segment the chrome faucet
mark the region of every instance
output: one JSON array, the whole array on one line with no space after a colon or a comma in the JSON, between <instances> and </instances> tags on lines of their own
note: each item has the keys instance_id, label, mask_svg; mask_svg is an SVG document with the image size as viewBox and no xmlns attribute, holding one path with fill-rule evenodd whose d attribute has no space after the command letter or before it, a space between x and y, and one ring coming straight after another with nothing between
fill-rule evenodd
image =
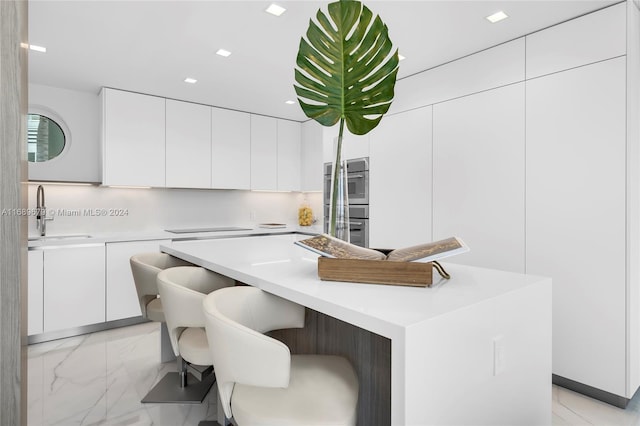
<instances>
[{"instance_id":1,"label":"chrome faucet","mask_svg":"<svg viewBox=\"0 0 640 426\"><path fill-rule=\"evenodd\" d=\"M37 186L37 198L36 221L36 225L40 236L45 236L46 232L46 222L54 218L46 218L47 211L46 213L45 198L44 189L42 185Z\"/></svg>"}]
</instances>

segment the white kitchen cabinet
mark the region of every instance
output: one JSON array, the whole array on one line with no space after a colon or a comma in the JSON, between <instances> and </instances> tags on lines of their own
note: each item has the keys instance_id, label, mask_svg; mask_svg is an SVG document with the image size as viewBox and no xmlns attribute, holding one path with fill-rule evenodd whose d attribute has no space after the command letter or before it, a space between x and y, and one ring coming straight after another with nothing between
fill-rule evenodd
<instances>
[{"instance_id":1,"label":"white kitchen cabinet","mask_svg":"<svg viewBox=\"0 0 640 426\"><path fill-rule=\"evenodd\" d=\"M203 105L166 99L166 186L172 188L209 188L211 184L211 107Z\"/></svg>"},{"instance_id":2,"label":"white kitchen cabinet","mask_svg":"<svg viewBox=\"0 0 640 426\"><path fill-rule=\"evenodd\" d=\"M217 108L211 108L211 127L212 131L211 148L211 187L221 189L243 189L247 190L251 188L251 121L250 114L241 112Z\"/></svg>"},{"instance_id":3,"label":"white kitchen cabinet","mask_svg":"<svg viewBox=\"0 0 640 426\"><path fill-rule=\"evenodd\" d=\"M625 216L626 150L625 58L618 58L528 81L526 105L527 128L526 169L526 247L527 273L553 277L553 370L555 374L617 395L625 396L626 362L625 332L627 302L625 292Z\"/></svg>"},{"instance_id":4,"label":"white kitchen cabinet","mask_svg":"<svg viewBox=\"0 0 640 426\"><path fill-rule=\"evenodd\" d=\"M71 247L60 247L43 250L44 254L44 333L49 332L74 328L92 324L104 323L105 319L105 244L88 244Z\"/></svg>"},{"instance_id":5,"label":"white kitchen cabinet","mask_svg":"<svg viewBox=\"0 0 640 426\"><path fill-rule=\"evenodd\" d=\"M300 123L286 120L278 119L277 122L277 189L280 191L300 191L301 156L300 152L301 136L302 136Z\"/></svg>"},{"instance_id":6,"label":"white kitchen cabinet","mask_svg":"<svg viewBox=\"0 0 640 426\"><path fill-rule=\"evenodd\" d=\"M277 190L277 120L274 118L251 114L251 189L272 191Z\"/></svg>"},{"instance_id":7,"label":"white kitchen cabinet","mask_svg":"<svg viewBox=\"0 0 640 426\"><path fill-rule=\"evenodd\" d=\"M435 105L433 123L433 239L437 240L453 236L461 237L470 247L470 252L451 258L453 262L523 273L525 269L525 173L524 169L525 95L524 82L472 95Z\"/></svg>"},{"instance_id":8,"label":"white kitchen cabinet","mask_svg":"<svg viewBox=\"0 0 640 426\"><path fill-rule=\"evenodd\" d=\"M135 241L106 243L106 320L111 321L140 316L141 312L130 266L129 260L132 256L140 253L153 252L159 252L159 244L167 244L171 240L154 240L150 241Z\"/></svg>"},{"instance_id":9,"label":"white kitchen cabinet","mask_svg":"<svg viewBox=\"0 0 640 426\"><path fill-rule=\"evenodd\" d=\"M310 120L302 124L301 163L301 191L323 191L323 143L322 139L323 129L321 125L313 120Z\"/></svg>"},{"instance_id":10,"label":"white kitchen cabinet","mask_svg":"<svg viewBox=\"0 0 640 426\"><path fill-rule=\"evenodd\" d=\"M343 136L342 159L351 159L369 157L370 134L362 135L354 135L349 132L345 124ZM335 146L339 133L339 125L331 127L323 127L323 163L333 163L335 160Z\"/></svg>"},{"instance_id":11,"label":"white kitchen cabinet","mask_svg":"<svg viewBox=\"0 0 640 426\"><path fill-rule=\"evenodd\" d=\"M626 1L607 8L534 33L526 36L526 75L528 79L608 59L626 54Z\"/></svg>"},{"instance_id":12,"label":"white kitchen cabinet","mask_svg":"<svg viewBox=\"0 0 640 426\"><path fill-rule=\"evenodd\" d=\"M43 250L30 250L28 253L28 335L33 335L43 333L43 299L44 295L43 266Z\"/></svg>"},{"instance_id":13,"label":"white kitchen cabinet","mask_svg":"<svg viewBox=\"0 0 640 426\"><path fill-rule=\"evenodd\" d=\"M160 187L165 187L165 99L153 96L105 88L102 91L102 177L104 185L145 186Z\"/></svg>"},{"instance_id":14,"label":"white kitchen cabinet","mask_svg":"<svg viewBox=\"0 0 640 426\"><path fill-rule=\"evenodd\" d=\"M432 107L429 106L403 113L384 117L380 124L370 134L370 195L369 206L370 224L369 246L383 248L399 248L431 241L431 211L432 169L431 165L432 139Z\"/></svg>"},{"instance_id":15,"label":"white kitchen cabinet","mask_svg":"<svg viewBox=\"0 0 640 426\"><path fill-rule=\"evenodd\" d=\"M406 111L427 105L441 102L522 81L525 77L525 38L522 37L475 53L402 79L397 82L395 88L395 97L389 111L391 113Z\"/></svg>"}]
</instances>

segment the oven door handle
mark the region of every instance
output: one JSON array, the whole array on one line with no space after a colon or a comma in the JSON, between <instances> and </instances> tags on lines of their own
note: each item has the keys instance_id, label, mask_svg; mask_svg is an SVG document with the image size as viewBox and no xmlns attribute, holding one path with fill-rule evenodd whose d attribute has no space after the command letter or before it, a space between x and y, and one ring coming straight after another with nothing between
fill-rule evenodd
<instances>
[{"instance_id":1,"label":"oven door handle","mask_svg":"<svg viewBox=\"0 0 640 426\"><path fill-rule=\"evenodd\" d=\"M366 177L363 175L348 175L348 178L358 178L360 179Z\"/></svg>"},{"instance_id":2,"label":"oven door handle","mask_svg":"<svg viewBox=\"0 0 640 426\"><path fill-rule=\"evenodd\" d=\"M365 224L362 222L351 222L349 223L357 226L362 226Z\"/></svg>"}]
</instances>

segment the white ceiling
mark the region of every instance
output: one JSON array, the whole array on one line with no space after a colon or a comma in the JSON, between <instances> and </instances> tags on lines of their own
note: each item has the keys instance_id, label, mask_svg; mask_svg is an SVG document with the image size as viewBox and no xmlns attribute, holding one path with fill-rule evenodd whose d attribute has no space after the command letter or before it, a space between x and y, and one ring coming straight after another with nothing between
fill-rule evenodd
<instances>
[{"instance_id":1,"label":"white ceiling","mask_svg":"<svg viewBox=\"0 0 640 426\"><path fill-rule=\"evenodd\" d=\"M300 38L306 30L309 20L325 2L309 1L274 1L288 9L280 18L264 12L270 1L79 1L31 0L29 8L29 43L47 47L47 53L31 52L29 58L29 81L33 83L97 93L102 86L111 87L301 121L306 119L299 106L285 104L285 100L295 100L293 71ZM365 3L387 23L391 39L407 59L400 63L399 79L472 53L618 2L614 0L407 1L370 0ZM511 17L497 24L490 24L483 17L502 9ZM232 51L227 59L214 54L220 47ZM183 83L185 76L199 79L196 85Z\"/></svg>"}]
</instances>

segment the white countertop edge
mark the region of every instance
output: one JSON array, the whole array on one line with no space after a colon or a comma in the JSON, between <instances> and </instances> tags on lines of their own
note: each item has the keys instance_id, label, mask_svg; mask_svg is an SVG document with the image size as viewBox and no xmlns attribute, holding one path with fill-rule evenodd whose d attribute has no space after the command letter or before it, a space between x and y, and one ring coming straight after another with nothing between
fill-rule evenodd
<instances>
[{"instance_id":1,"label":"white countertop edge","mask_svg":"<svg viewBox=\"0 0 640 426\"><path fill-rule=\"evenodd\" d=\"M104 233L106 234L73 232L64 235L90 235L90 237L67 238L59 239L56 234L40 238L36 236L28 236L37 239L28 241L28 250L76 246L83 246L99 244L125 242L161 240L182 241L202 239L214 239L234 237L287 234L296 233L311 235L322 233L322 228L315 226L307 227L288 225L284 228L262 228L251 225L247 226L237 225L249 229L245 230L184 233L174 233L163 230L144 232Z\"/></svg>"}]
</instances>

